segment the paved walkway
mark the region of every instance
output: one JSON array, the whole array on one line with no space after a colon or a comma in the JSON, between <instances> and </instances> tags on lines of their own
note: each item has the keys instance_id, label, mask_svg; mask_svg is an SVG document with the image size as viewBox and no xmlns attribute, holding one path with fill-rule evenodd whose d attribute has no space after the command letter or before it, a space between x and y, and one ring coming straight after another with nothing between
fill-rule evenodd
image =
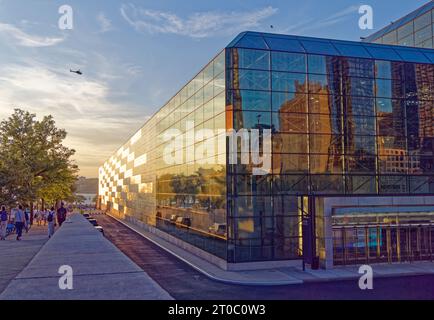
<instances>
[{"instance_id":1,"label":"paved walkway","mask_svg":"<svg viewBox=\"0 0 434 320\"><path fill-rule=\"evenodd\" d=\"M46 242L48 240L47 233L47 227L43 227L33 226L27 234L23 233L22 241L16 241L16 235L12 234L7 237L6 241L0 241L0 294L7 286L28 264Z\"/></svg>"},{"instance_id":2,"label":"paved walkway","mask_svg":"<svg viewBox=\"0 0 434 320\"><path fill-rule=\"evenodd\" d=\"M15 299L33 299L56 300L72 299L89 300L100 300L104 299L115 300L125 299L168 300L173 298L142 270L112 244L84 218L78 214L74 214L41 249L27 266L14 279L0 295L0 300ZM73 268L73 290L59 290L59 280L61 276L58 272L59 266L68 265Z\"/></svg>"},{"instance_id":3,"label":"paved walkway","mask_svg":"<svg viewBox=\"0 0 434 320\"><path fill-rule=\"evenodd\" d=\"M114 218L118 221L133 230L160 247L185 262L198 271L210 278L214 280L230 284L259 286L288 285L315 282L346 280L359 279L361 275L358 272L360 266L353 266L337 267L333 269L325 270L311 270L307 268L303 272L301 262L299 267L276 268L274 269L246 271L226 271L183 249L157 236L138 227L131 223ZM403 276L434 275L434 262L414 262L416 263L388 264L373 264L374 278L399 277Z\"/></svg>"}]
</instances>

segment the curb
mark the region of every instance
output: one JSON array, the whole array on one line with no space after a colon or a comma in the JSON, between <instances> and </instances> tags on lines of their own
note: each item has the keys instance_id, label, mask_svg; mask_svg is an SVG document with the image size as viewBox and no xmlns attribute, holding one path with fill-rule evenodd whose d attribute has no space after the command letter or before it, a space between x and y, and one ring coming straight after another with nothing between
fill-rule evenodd
<instances>
[{"instance_id":1,"label":"curb","mask_svg":"<svg viewBox=\"0 0 434 320\"><path fill-rule=\"evenodd\" d=\"M145 235L137 229L127 224L121 220L109 214L105 214L114 219L123 225L136 233L154 244L188 265L205 276L215 281L223 283L235 285L252 286L283 286L292 285L303 284L304 280L296 280L277 282L253 282L230 280L221 278L210 273L204 270L186 259L182 257L178 254L167 248L153 239Z\"/></svg>"}]
</instances>

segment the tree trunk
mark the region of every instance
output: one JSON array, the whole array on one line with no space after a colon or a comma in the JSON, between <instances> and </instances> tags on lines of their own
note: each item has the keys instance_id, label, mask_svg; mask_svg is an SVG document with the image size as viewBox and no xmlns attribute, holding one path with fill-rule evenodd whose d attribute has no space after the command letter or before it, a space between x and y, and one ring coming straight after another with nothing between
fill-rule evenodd
<instances>
[{"instance_id":1,"label":"tree trunk","mask_svg":"<svg viewBox=\"0 0 434 320\"><path fill-rule=\"evenodd\" d=\"M34 203L32 202L30 202L30 225L33 225L34 209Z\"/></svg>"}]
</instances>

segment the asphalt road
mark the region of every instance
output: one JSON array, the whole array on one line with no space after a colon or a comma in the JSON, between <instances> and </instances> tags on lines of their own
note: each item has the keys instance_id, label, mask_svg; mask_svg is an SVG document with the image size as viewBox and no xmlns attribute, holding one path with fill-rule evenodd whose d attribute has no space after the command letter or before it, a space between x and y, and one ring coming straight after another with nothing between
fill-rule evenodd
<instances>
[{"instance_id":1,"label":"asphalt road","mask_svg":"<svg viewBox=\"0 0 434 320\"><path fill-rule=\"evenodd\" d=\"M401 299L413 299L434 300L434 276L423 276L374 279L374 290L360 291L357 281L340 281L313 283L285 286L260 287L231 285L214 281L206 277L186 264L144 238L110 217L103 215L95 217L104 230L105 236L138 265L177 300L280 300L319 299L323 300L332 299L344 300L355 299L359 300L372 299L390 300Z\"/></svg>"}]
</instances>

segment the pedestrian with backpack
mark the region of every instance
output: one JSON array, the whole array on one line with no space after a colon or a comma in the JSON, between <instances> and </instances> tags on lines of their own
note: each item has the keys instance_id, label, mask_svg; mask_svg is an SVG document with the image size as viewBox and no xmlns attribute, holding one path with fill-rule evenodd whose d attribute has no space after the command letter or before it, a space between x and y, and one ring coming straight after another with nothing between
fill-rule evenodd
<instances>
[{"instance_id":1,"label":"pedestrian with backpack","mask_svg":"<svg viewBox=\"0 0 434 320\"><path fill-rule=\"evenodd\" d=\"M8 222L8 215L5 206L3 206L1 207L0 216L0 240L6 240L6 234Z\"/></svg>"},{"instance_id":2,"label":"pedestrian with backpack","mask_svg":"<svg viewBox=\"0 0 434 320\"><path fill-rule=\"evenodd\" d=\"M48 229L48 235L50 239L53 234L54 234L55 228L55 210L53 206L50 211L49 211L47 215Z\"/></svg>"}]
</instances>

